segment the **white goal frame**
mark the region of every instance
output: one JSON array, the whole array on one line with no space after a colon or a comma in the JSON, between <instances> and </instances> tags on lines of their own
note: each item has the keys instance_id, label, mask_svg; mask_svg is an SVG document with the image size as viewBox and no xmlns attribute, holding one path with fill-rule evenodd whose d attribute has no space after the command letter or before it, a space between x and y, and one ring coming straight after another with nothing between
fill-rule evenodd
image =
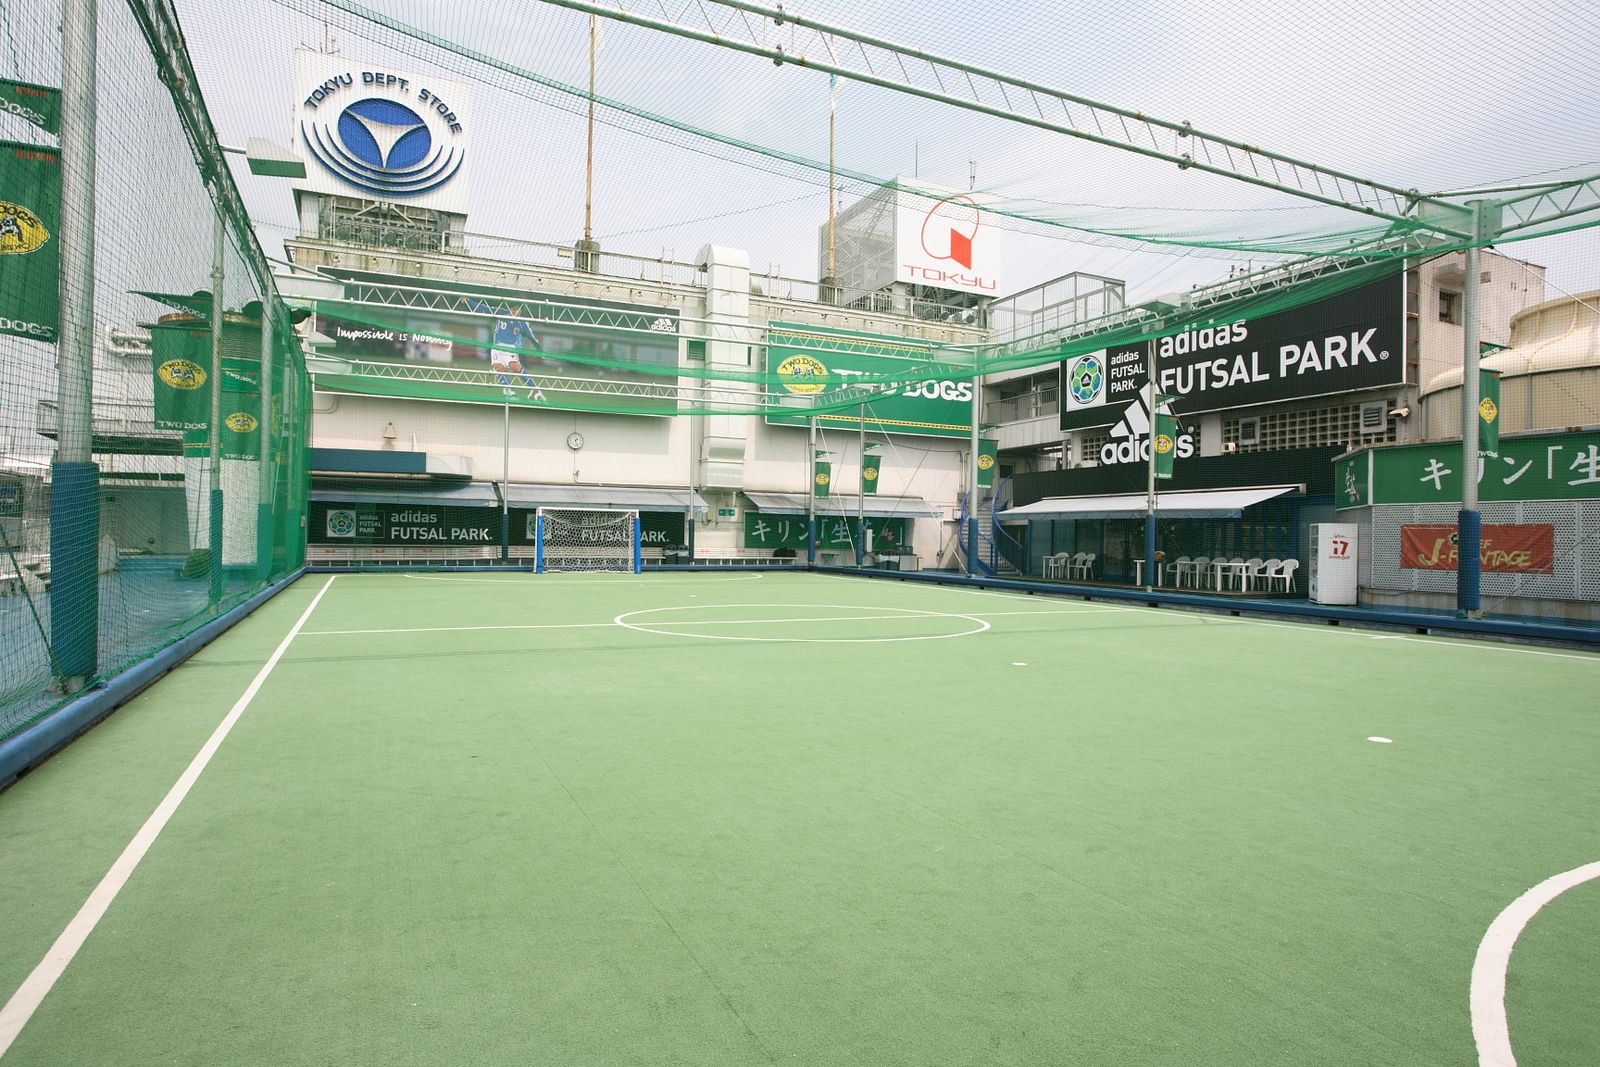
<instances>
[{"instance_id":1,"label":"white goal frame","mask_svg":"<svg viewBox=\"0 0 1600 1067\"><path fill-rule=\"evenodd\" d=\"M638 573L642 568L642 545L640 512L636 510L570 507L541 507L537 509L534 543L535 570L539 573L582 572Z\"/></svg>"}]
</instances>

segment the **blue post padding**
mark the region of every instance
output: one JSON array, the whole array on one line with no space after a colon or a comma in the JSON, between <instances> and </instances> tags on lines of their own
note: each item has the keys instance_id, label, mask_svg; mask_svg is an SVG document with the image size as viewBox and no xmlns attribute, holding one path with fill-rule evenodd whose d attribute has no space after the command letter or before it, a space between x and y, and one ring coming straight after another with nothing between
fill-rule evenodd
<instances>
[{"instance_id":1,"label":"blue post padding","mask_svg":"<svg viewBox=\"0 0 1600 1067\"><path fill-rule=\"evenodd\" d=\"M544 541L545 518L542 514L537 516L535 530L535 573L544 573L544 560L543 555Z\"/></svg>"},{"instance_id":2,"label":"blue post padding","mask_svg":"<svg viewBox=\"0 0 1600 1067\"><path fill-rule=\"evenodd\" d=\"M508 562L510 558L510 547L511 519L508 510L502 510L501 523L501 559Z\"/></svg>"},{"instance_id":3,"label":"blue post padding","mask_svg":"<svg viewBox=\"0 0 1600 1067\"><path fill-rule=\"evenodd\" d=\"M809 564L815 564L816 560L816 528L815 517L808 518L807 537L807 559Z\"/></svg>"},{"instance_id":4,"label":"blue post padding","mask_svg":"<svg viewBox=\"0 0 1600 1067\"><path fill-rule=\"evenodd\" d=\"M634 554L633 567L634 573L642 573L642 517L636 513L634 520Z\"/></svg>"},{"instance_id":5,"label":"blue post padding","mask_svg":"<svg viewBox=\"0 0 1600 1067\"><path fill-rule=\"evenodd\" d=\"M1147 518L1146 526L1145 549L1146 572L1150 578L1149 584L1153 586L1159 584L1159 573L1157 569L1156 556L1157 531L1154 513Z\"/></svg>"},{"instance_id":6,"label":"blue post padding","mask_svg":"<svg viewBox=\"0 0 1600 1067\"><path fill-rule=\"evenodd\" d=\"M274 539L273 532L274 510L271 502L262 502L258 504L257 525L257 575L260 580L265 581L270 579L273 566Z\"/></svg>"},{"instance_id":7,"label":"blue post padding","mask_svg":"<svg viewBox=\"0 0 1600 1067\"><path fill-rule=\"evenodd\" d=\"M219 604L223 598L226 584L226 575L223 564L223 494L220 486L212 486L210 493L209 504L210 510L209 517L210 579L209 588L210 602L214 605Z\"/></svg>"},{"instance_id":8,"label":"blue post padding","mask_svg":"<svg viewBox=\"0 0 1600 1067\"><path fill-rule=\"evenodd\" d=\"M1475 612L1481 609L1481 512L1463 510L1458 513L1458 585L1457 610L1463 612Z\"/></svg>"},{"instance_id":9,"label":"blue post padding","mask_svg":"<svg viewBox=\"0 0 1600 1067\"><path fill-rule=\"evenodd\" d=\"M864 566L865 560L865 522L859 519L856 526L856 563L858 567Z\"/></svg>"},{"instance_id":10,"label":"blue post padding","mask_svg":"<svg viewBox=\"0 0 1600 1067\"><path fill-rule=\"evenodd\" d=\"M57 462L52 465L50 528L51 560L50 610L51 648L59 675L65 678L85 678L96 674L98 641L98 557L100 496L97 466L91 462Z\"/></svg>"}]
</instances>

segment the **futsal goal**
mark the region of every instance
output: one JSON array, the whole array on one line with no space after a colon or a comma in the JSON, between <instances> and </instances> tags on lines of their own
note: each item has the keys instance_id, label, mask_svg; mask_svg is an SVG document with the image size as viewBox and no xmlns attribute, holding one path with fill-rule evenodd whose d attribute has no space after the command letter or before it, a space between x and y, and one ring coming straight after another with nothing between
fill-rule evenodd
<instances>
[{"instance_id":1,"label":"futsal goal","mask_svg":"<svg viewBox=\"0 0 1600 1067\"><path fill-rule=\"evenodd\" d=\"M640 516L638 510L539 508L536 517L535 542L535 563L537 572L638 572L642 566Z\"/></svg>"}]
</instances>

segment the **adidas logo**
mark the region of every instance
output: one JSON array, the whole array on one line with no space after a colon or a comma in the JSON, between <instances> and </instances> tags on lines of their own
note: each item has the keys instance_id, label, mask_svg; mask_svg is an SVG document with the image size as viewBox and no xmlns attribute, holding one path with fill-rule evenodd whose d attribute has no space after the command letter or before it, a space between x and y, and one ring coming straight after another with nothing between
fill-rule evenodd
<instances>
[{"instance_id":1,"label":"adidas logo","mask_svg":"<svg viewBox=\"0 0 1600 1067\"><path fill-rule=\"evenodd\" d=\"M1099 458L1102 465L1149 462L1149 445L1151 426L1151 386L1147 383L1125 407L1121 420L1108 431L1112 440L1102 447ZM1181 429L1176 444L1176 458L1186 458L1196 453L1197 443L1194 434Z\"/></svg>"}]
</instances>

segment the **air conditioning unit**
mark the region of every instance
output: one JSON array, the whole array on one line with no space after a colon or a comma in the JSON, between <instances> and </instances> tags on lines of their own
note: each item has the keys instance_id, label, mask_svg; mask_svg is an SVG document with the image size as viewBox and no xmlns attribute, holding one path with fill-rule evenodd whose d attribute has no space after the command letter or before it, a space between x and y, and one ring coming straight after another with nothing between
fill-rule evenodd
<instances>
[{"instance_id":1,"label":"air conditioning unit","mask_svg":"<svg viewBox=\"0 0 1600 1067\"><path fill-rule=\"evenodd\" d=\"M1386 432L1388 408L1387 402L1382 400L1362 403L1359 409L1359 430L1362 435L1375 434L1382 434Z\"/></svg>"},{"instance_id":2,"label":"air conditioning unit","mask_svg":"<svg viewBox=\"0 0 1600 1067\"><path fill-rule=\"evenodd\" d=\"M1258 416L1240 417L1238 424L1238 432L1237 443L1241 446L1252 446L1260 443L1260 421Z\"/></svg>"}]
</instances>

